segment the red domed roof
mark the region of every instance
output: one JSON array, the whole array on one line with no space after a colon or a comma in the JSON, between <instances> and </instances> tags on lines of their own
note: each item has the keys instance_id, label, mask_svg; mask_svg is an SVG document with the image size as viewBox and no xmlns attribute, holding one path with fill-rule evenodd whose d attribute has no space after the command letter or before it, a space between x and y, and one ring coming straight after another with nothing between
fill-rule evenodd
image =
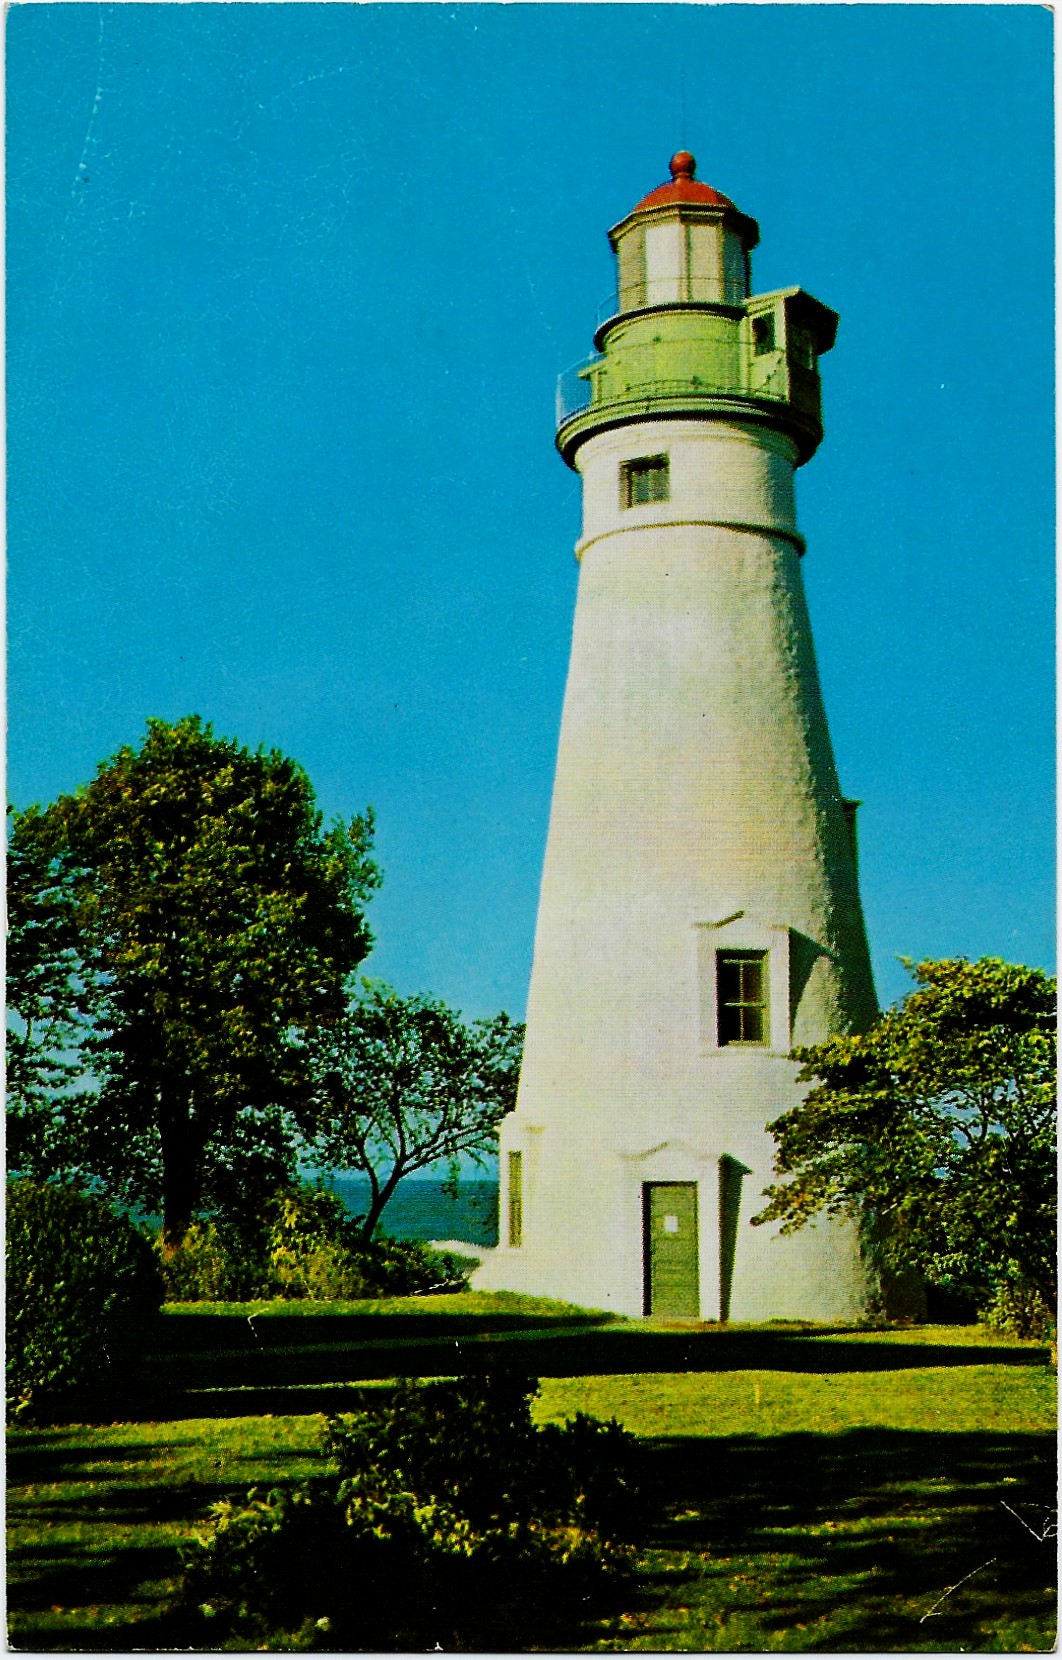
<instances>
[{"instance_id":1,"label":"red domed roof","mask_svg":"<svg viewBox=\"0 0 1062 1660\"><path fill-rule=\"evenodd\" d=\"M695 179L696 162L694 156L688 151L680 150L671 159L669 166L672 177L670 182L659 186L646 195L632 211L637 212L647 209L678 203L694 203L733 209L736 205L728 198L709 186Z\"/></svg>"}]
</instances>

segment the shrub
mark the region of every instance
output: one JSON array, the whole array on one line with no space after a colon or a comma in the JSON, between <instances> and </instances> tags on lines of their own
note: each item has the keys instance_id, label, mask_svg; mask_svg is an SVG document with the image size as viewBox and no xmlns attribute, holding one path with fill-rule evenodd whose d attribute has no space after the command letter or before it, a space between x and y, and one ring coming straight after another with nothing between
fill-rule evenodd
<instances>
[{"instance_id":1,"label":"shrub","mask_svg":"<svg viewBox=\"0 0 1062 1660\"><path fill-rule=\"evenodd\" d=\"M164 1246L161 1237L157 1243L167 1301L242 1301L261 1296L264 1277L264 1242L221 1220L203 1219L193 1222L177 1246Z\"/></svg>"},{"instance_id":2,"label":"shrub","mask_svg":"<svg viewBox=\"0 0 1062 1660\"><path fill-rule=\"evenodd\" d=\"M1056 1322L1044 1299L1034 1290L1019 1283L1004 1281L997 1289L981 1316L984 1323L992 1329L1017 1337L1055 1342Z\"/></svg>"},{"instance_id":3,"label":"shrub","mask_svg":"<svg viewBox=\"0 0 1062 1660\"><path fill-rule=\"evenodd\" d=\"M506 1371L427 1384L406 1383L358 1413L328 1421L328 1447L343 1478L392 1478L416 1493L443 1494L479 1527L494 1519L517 1521L529 1515L585 1525L608 1538L630 1537L637 1507L636 1442L614 1419L606 1424L580 1413L564 1425L535 1426L529 1406L538 1389L537 1380Z\"/></svg>"},{"instance_id":4,"label":"shrub","mask_svg":"<svg viewBox=\"0 0 1062 1660\"><path fill-rule=\"evenodd\" d=\"M362 1239L357 1219L350 1216L336 1194L298 1183L275 1193L250 1225L223 1218L194 1222L179 1247L160 1249L167 1298L177 1301L269 1299L274 1297L322 1301L416 1294L462 1287L469 1268L458 1259L410 1241Z\"/></svg>"},{"instance_id":5,"label":"shrub","mask_svg":"<svg viewBox=\"0 0 1062 1660\"><path fill-rule=\"evenodd\" d=\"M360 1231L360 1219L350 1216L338 1195L300 1183L276 1194L266 1210L269 1295L321 1300L408 1295L453 1288L463 1284L469 1268L457 1259L416 1242L382 1238L365 1241Z\"/></svg>"},{"instance_id":6,"label":"shrub","mask_svg":"<svg viewBox=\"0 0 1062 1660\"><path fill-rule=\"evenodd\" d=\"M366 1281L374 1288L362 1294L381 1297L418 1295L465 1289L472 1264L466 1259L444 1252L440 1252L421 1242L382 1237L360 1247L360 1254L365 1264Z\"/></svg>"},{"instance_id":7,"label":"shrub","mask_svg":"<svg viewBox=\"0 0 1062 1660\"><path fill-rule=\"evenodd\" d=\"M277 1192L267 1204L265 1216L265 1270L271 1294L296 1298L311 1296L339 1297L364 1295L360 1288L363 1278L352 1260L358 1244L356 1220L348 1215L339 1197L325 1190L299 1184Z\"/></svg>"},{"instance_id":8,"label":"shrub","mask_svg":"<svg viewBox=\"0 0 1062 1660\"><path fill-rule=\"evenodd\" d=\"M529 1412L535 1381L498 1375L449 1383L403 1386L389 1399L328 1425L328 1445L339 1475L303 1484L291 1492L254 1490L241 1500L225 1500L212 1508L213 1529L187 1545L181 1598L186 1622L181 1637L218 1642L329 1649L509 1648L547 1639L597 1609L630 1572L631 1556L618 1537L633 1525L635 1442L620 1426L586 1419L536 1430Z\"/></svg>"},{"instance_id":9,"label":"shrub","mask_svg":"<svg viewBox=\"0 0 1062 1660\"><path fill-rule=\"evenodd\" d=\"M144 1325L161 1305L163 1286L150 1244L128 1219L102 1200L68 1185L52 1185L19 1178L7 1186L6 1251L7 1402L13 1414L56 1413L77 1403L78 1409L97 1408L127 1382L137 1359Z\"/></svg>"}]
</instances>

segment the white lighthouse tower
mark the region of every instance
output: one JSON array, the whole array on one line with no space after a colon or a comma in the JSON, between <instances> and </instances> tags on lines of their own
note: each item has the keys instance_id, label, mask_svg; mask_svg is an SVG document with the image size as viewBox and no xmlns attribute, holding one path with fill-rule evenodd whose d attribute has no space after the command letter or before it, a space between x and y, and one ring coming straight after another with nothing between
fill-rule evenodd
<instances>
[{"instance_id":1,"label":"white lighthouse tower","mask_svg":"<svg viewBox=\"0 0 1062 1660\"><path fill-rule=\"evenodd\" d=\"M500 1245L477 1273L476 1285L535 1292L624 1313L742 1320L855 1318L866 1306L866 1282L853 1225L825 1224L788 1236L748 1225L772 1176L773 1141L765 1126L801 1097L790 1048L869 1024L877 1010L857 884L853 804L842 798L825 720L802 584L793 474L822 440L818 359L833 343L838 317L798 288L749 295L749 258L759 227L696 177L694 157L682 151L671 160L671 181L650 192L609 234L618 263L618 300L560 413L557 448L584 483L580 581L538 918L519 1102L502 1129Z\"/></svg>"}]
</instances>

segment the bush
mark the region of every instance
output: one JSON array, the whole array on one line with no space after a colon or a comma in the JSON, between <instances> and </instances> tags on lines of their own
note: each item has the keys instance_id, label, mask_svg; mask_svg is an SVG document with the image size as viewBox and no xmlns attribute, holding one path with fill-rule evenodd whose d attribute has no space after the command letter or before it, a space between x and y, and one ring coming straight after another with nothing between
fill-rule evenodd
<instances>
[{"instance_id":1,"label":"bush","mask_svg":"<svg viewBox=\"0 0 1062 1660\"><path fill-rule=\"evenodd\" d=\"M361 1413L329 1422L327 1444L340 1469L337 1476L303 1484L291 1492L258 1490L213 1506L213 1531L186 1546L182 1601L186 1639L270 1647L379 1650L523 1647L547 1640L601 1607L631 1571L631 1554L620 1541L633 1526L635 1442L621 1427L580 1417L567 1425L536 1429L529 1412L535 1381L498 1375L401 1389Z\"/></svg>"},{"instance_id":2,"label":"bush","mask_svg":"<svg viewBox=\"0 0 1062 1660\"><path fill-rule=\"evenodd\" d=\"M363 1279L355 1260L358 1241L356 1220L349 1216L339 1197L322 1189L298 1185L276 1192L265 1209L265 1273L269 1290L266 1294L294 1298L311 1297L338 1298L363 1295Z\"/></svg>"},{"instance_id":3,"label":"bush","mask_svg":"<svg viewBox=\"0 0 1062 1660\"><path fill-rule=\"evenodd\" d=\"M1055 1342L1056 1326L1054 1317L1043 1298L1034 1290L1015 1282L1005 1282L997 1288L980 1318L990 1328L1015 1337Z\"/></svg>"},{"instance_id":4,"label":"bush","mask_svg":"<svg viewBox=\"0 0 1062 1660\"><path fill-rule=\"evenodd\" d=\"M160 1309L164 1287L149 1243L128 1219L100 1199L68 1186L17 1179L7 1186L6 1252L7 1403L14 1415L56 1413L76 1403L79 1410L97 1409L127 1383L138 1359L144 1324Z\"/></svg>"},{"instance_id":5,"label":"bush","mask_svg":"<svg viewBox=\"0 0 1062 1660\"><path fill-rule=\"evenodd\" d=\"M606 1424L580 1413L563 1425L535 1426L529 1406L538 1389L538 1380L503 1371L427 1384L407 1383L360 1412L328 1421L328 1448L343 1478L358 1480L393 1479L414 1492L444 1495L478 1527L497 1519L512 1523L528 1516L585 1526L612 1540L630 1537L637 1513L636 1442L614 1419Z\"/></svg>"},{"instance_id":6,"label":"bush","mask_svg":"<svg viewBox=\"0 0 1062 1660\"><path fill-rule=\"evenodd\" d=\"M383 1237L360 1247L368 1283L374 1288L361 1294L381 1297L418 1295L466 1289L472 1262L450 1253L436 1251L424 1243Z\"/></svg>"},{"instance_id":7,"label":"bush","mask_svg":"<svg viewBox=\"0 0 1062 1660\"><path fill-rule=\"evenodd\" d=\"M215 1301L243 1301L261 1296L264 1277L264 1242L225 1222L205 1219L193 1222L178 1246L165 1246L160 1236L157 1245L166 1299L174 1302Z\"/></svg>"},{"instance_id":8,"label":"bush","mask_svg":"<svg viewBox=\"0 0 1062 1660\"><path fill-rule=\"evenodd\" d=\"M415 1242L384 1239L364 1242L356 1219L350 1216L336 1194L301 1184L280 1190L268 1200L260 1216L245 1226L224 1218L194 1222L179 1247L159 1247L168 1300L183 1301L286 1298L322 1301L409 1295L463 1286L469 1265Z\"/></svg>"}]
</instances>

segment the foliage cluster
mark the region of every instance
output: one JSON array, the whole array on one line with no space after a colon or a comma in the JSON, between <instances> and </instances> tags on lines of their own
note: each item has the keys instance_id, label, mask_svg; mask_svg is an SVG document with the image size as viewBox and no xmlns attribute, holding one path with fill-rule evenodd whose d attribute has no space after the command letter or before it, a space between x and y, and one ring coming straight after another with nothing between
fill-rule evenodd
<instances>
[{"instance_id":1,"label":"foliage cluster","mask_svg":"<svg viewBox=\"0 0 1062 1660\"><path fill-rule=\"evenodd\" d=\"M416 1294L459 1286L467 1269L456 1258L411 1241L363 1238L360 1218L350 1216L337 1194L296 1183L271 1195L255 1217L235 1220L230 1216L194 1221L176 1246L160 1240L160 1258L168 1301L239 1301L278 1298L324 1301Z\"/></svg>"},{"instance_id":2,"label":"foliage cluster","mask_svg":"<svg viewBox=\"0 0 1062 1660\"><path fill-rule=\"evenodd\" d=\"M504 1014L468 1023L440 1001L423 996L403 997L385 984L364 979L342 1019L321 1030L315 1041L315 1067L319 1085L316 1154L323 1167L359 1170L369 1178L370 1196L362 1231L368 1240L398 1183L414 1171L442 1162L448 1163L454 1185L462 1157L480 1164L494 1147L501 1118L515 1106L524 1028Z\"/></svg>"},{"instance_id":3,"label":"foliage cluster","mask_svg":"<svg viewBox=\"0 0 1062 1660\"><path fill-rule=\"evenodd\" d=\"M630 1537L637 1518L639 1500L634 1441L614 1418L606 1423L580 1413L563 1425L535 1426L529 1405L539 1389L537 1380L506 1371L421 1385L408 1383L362 1411L329 1421L329 1450L343 1477L360 1484L391 1478L419 1493L444 1494L478 1528L531 1515L554 1522L570 1521L612 1540Z\"/></svg>"},{"instance_id":4,"label":"foliage cluster","mask_svg":"<svg viewBox=\"0 0 1062 1660\"><path fill-rule=\"evenodd\" d=\"M372 942L362 910L378 878L370 857L372 815L324 828L304 771L278 752L248 751L192 716L173 725L152 720L140 749L123 748L78 792L14 815L9 844L10 980L9 1159L27 1174L89 1178L124 1204L162 1211L166 1233L176 1241L198 1210L248 1202L294 1173L296 1135L312 1102L309 1038L345 1007L347 982Z\"/></svg>"},{"instance_id":5,"label":"foliage cluster","mask_svg":"<svg viewBox=\"0 0 1062 1660\"><path fill-rule=\"evenodd\" d=\"M189 1618L189 1636L270 1646L349 1650L492 1649L508 1647L517 1631L523 1644L542 1641L597 1606L628 1577L633 1561L622 1540L630 1535L636 1503L636 1442L614 1420L606 1424L580 1416L562 1426L535 1427L529 1408L538 1383L505 1373L401 1388L389 1400L329 1424L328 1443L340 1473L287 1490L260 1491L212 1506L213 1528L187 1545L181 1598Z\"/></svg>"},{"instance_id":6,"label":"foliage cluster","mask_svg":"<svg viewBox=\"0 0 1062 1660\"><path fill-rule=\"evenodd\" d=\"M360 1233L369 1241L398 1182L415 1170L448 1161L454 1182L462 1159L480 1160L493 1149L499 1118L514 1105L523 1030L504 1016L468 1023L440 1002L366 981L354 992L354 973L372 944L363 909L380 877L371 859L372 814L325 828L304 772L280 752L248 751L191 716L172 725L152 720L139 749L125 748L99 766L91 784L50 804L13 814L8 849L9 937L8 1151L13 1169L39 1178L86 1181L128 1207L162 1214L167 1247L178 1247L197 1215L257 1215L271 1191L294 1179L300 1157L312 1148L318 1167L362 1170L372 1190ZM223 1228L197 1225L175 1273L195 1283L242 1285L253 1272ZM307 1256L275 1272L295 1290L336 1295L349 1266L327 1245L319 1246L306 1284Z\"/></svg>"},{"instance_id":7,"label":"foliage cluster","mask_svg":"<svg viewBox=\"0 0 1062 1660\"><path fill-rule=\"evenodd\" d=\"M995 1288L990 1300L980 1309L980 1318L989 1329L1020 1338L1054 1342L1056 1334L1056 1316L1043 1297L1036 1290L1012 1281L1004 1281Z\"/></svg>"},{"instance_id":8,"label":"foliage cluster","mask_svg":"<svg viewBox=\"0 0 1062 1660\"><path fill-rule=\"evenodd\" d=\"M101 1403L118 1387L126 1385L138 1355L146 1324L161 1306L164 1286L148 1240L103 1200L65 1185L40 1184L25 1178L8 1183L6 1199L6 1310L8 1410L14 1415L47 1414L76 1401L79 1410Z\"/></svg>"},{"instance_id":9,"label":"foliage cluster","mask_svg":"<svg viewBox=\"0 0 1062 1660\"><path fill-rule=\"evenodd\" d=\"M261 1241L228 1218L193 1220L178 1243L170 1244L161 1235L158 1241L158 1254L167 1302L223 1301L240 1302L253 1299L262 1280L264 1267Z\"/></svg>"},{"instance_id":10,"label":"foliage cluster","mask_svg":"<svg viewBox=\"0 0 1062 1660\"><path fill-rule=\"evenodd\" d=\"M928 1282L967 1297L981 1310L993 1309L1019 1335L1029 1332L1056 1304L1056 1068L1055 985L1042 972L989 959L972 963L961 959L917 964L915 990L865 1034L839 1037L797 1052L802 1079L812 1085L804 1101L770 1126L777 1140L776 1171L788 1179L769 1189L769 1204L756 1221L778 1221L787 1232L820 1213L856 1215L862 1225L869 1250L886 1272L900 1276L915 1268Z\"/></svg>"}]
</instances>

